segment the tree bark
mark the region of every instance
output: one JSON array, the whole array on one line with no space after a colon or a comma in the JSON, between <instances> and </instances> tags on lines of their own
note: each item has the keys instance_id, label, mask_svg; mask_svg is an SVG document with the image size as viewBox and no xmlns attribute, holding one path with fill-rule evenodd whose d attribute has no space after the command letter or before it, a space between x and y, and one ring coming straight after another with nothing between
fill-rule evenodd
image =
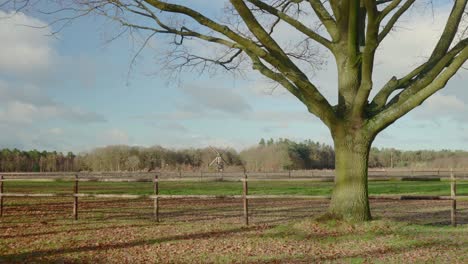
<instances>
[{"instance_id":1,"label":"tree bark","mask_svg":"<svg viewBox=\"0 0 468 264\"><path fill-rule=\"evenodd\" d=\"M336 157L335 160L335 184L329 209L329 213L333 218L354 221L366 221L371 220L371 216L368 198L368 184L367 180L368 172L368 161L370 148L373 137L362 131L357 132L350 132L351 129L346 129L339 135L334 135L334 141Z\"/></svg>"}]
</instances>

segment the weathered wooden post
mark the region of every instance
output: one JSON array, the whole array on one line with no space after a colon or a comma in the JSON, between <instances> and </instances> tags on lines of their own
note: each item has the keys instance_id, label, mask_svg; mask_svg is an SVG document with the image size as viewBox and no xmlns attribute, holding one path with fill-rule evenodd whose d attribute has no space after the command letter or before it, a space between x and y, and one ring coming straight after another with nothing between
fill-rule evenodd
<instances>
[{"instance_id":1,"label":"weathered wooden post","mask_svg":"<svg viewBox=\"0 0 468 264\"><path fill-rule=\"evenodd\" d=\"M157 173L154 177L154 195L156 196L154 199L154 213L153 211L155 221L158 222L159 222L159 196L158 198L159 192L158 175Z\"/></svg>"},{"instance_id":2,"label":"weathered wooden post","mask_svg":"<svg viewBox=\"0 0 468 264\"><path fill-rule=\"evenodd\" d=\"M457 226L456 207L456 179L452 168L451 170L451 211L451 222L452 226L456 227Z\"/></svg>"},{"instance_id":3,"label":"weathered wooden post","mask_svg":"<svg viewBox=\"0 0 468 264\"><path fill-rule=\"evenodd\" d=\"M3 193L3 175L0 175L0 217L3 217L3 195L2 197Z\"/></svg>"},{"instance_id":4,"label":"weathered wooden post","mask_svg":"<svg viewBox=\"0 0 468 264\"><path fill-rule=\"evenodd\" d=\"M74 220L78 220L78 195L77 197L78 191L78 176L79 175L75 174L74 188L73 193L74 198L73 211Z\"/></svg>"},{"instance_id":5,"label":"weathered wooden post","mask_svg":"<svg viewBox=\"0 0 468 264\"><path fill-rule=\"evenodd\" d=\"M244 222L247 227L249 225L248 210L248 197L247 199L248 191L248 180L246 171L244 171L243 188L243 202L244 218Z\"/></svg>"},{"instance_id":6,"label":"weathered wooden post","mask_svg":"<svg viewBox=\"0 0 468 264\"><path fill-rule=\"evenodd\" d=\"M288 173L289 178L291 178L291 170L289 168Z\"/></svg>"}]
</instances>

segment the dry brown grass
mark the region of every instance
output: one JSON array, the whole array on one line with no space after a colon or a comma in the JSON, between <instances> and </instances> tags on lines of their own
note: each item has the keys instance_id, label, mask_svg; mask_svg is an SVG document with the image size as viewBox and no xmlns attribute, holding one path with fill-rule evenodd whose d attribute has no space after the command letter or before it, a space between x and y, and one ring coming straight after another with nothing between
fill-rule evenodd
<instances>
[{"instance_id":1,"label":"dry brown grass","mask_svg":"<svg viewBox=\"0 0 468 264\"><path fill-rule=\"evenodd\" d=\"M338 222L319 222L312 220L326 210L328 201L285 200L251 200L251 227L242 226L242 206L240 200L162 200L161 205L161 223L155 223L151 218L152 207L151 200L105 200L83 199L80 203L80 221L71 220L72 201L45 198L39 199L7 199L5 215L0 223L0 262L16 262L115 263L316 263L336 262L341 263L428 263L466 263L468 236L468 203L459 203L459 220L463 225L456 228L449 227L449 201L372 201L373 214L378 219L369 223L357 224Z\"/></svg>"}]
</instances>

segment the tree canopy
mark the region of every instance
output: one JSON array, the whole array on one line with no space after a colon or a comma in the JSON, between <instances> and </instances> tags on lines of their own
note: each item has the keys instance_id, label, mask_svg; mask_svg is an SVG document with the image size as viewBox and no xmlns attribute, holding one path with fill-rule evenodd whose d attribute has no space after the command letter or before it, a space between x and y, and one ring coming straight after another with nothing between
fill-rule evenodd
<instances>
[{"instance_id":1,"label":"tree canopy","mask_svg":"<svg viewBox=\"0 0 468 264\"><path fill-rule=\"evenodd\" d=\"M120 24L124 29L147 32L146 44L151 38L159 36L172 36L172 49L167 55L167 67L173 69L189 67L198 67L205 69L211 65L217 65L227 70L238 70L243 65L248 65L266 77L280 84L305 104L308 110L319 118L331 129L340 124L342 119L366 119L364 127L376 134L421 103L444 86L447 82L462 66L468 57L466 31L464 24L466 17L466 0L424 2L428 4L443 4L452 3L452 9L444 27L443 32L429 57L412 71L403 76L394 76L382 87L374 87L373 82L374 59L379 47L385 39L396 27L405 13L423 1L409 0L360 0L346 1L332 0L328 1L300 0L231 0L226 2L223 17L216 17L211 13L198 10L188 1L128 0L60 1L59 10L49 10L45 13L57 13L70 14L52 22L57 28L78 17L93 14L101 15ZM305 71L304 62L316 68L319 58L317 47L328 50L335 58L338 69L338 88L339 100L337 105L331 105L310 78L310 72ZM275 29L281 24L285 24L303 36L303 41L286 46L276 40ZM217 52L197 52L189 47L195 40L215 45ZM25 0L9 0L5 3L14 3L18 10L30 2ZM368 98L372 89L379 90L373 98Z\"/></svg>"}]
</instances>

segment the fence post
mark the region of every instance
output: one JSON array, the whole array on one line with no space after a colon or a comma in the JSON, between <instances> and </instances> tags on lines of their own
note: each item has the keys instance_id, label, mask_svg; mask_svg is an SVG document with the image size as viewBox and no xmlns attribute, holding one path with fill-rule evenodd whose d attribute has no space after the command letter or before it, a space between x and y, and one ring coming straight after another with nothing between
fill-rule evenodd
<instances>
[{"instance_id":1,"label":"fence post","mask_svg":"<svg viewBox=\"0 0 468 264\"><path fill-rule=\"evenodd\" d=\"M73 212L74 220L78 220L78 195L77 197L78 191L78 176L79 175L75 174L74 189L73 188L74 197Z\"/></svg>"},{"instance_id":2,"label":"fence post","mask_svg":"<svg viewBox=\"0 0 468 264\"><path fill-rule=\"evenodd\" d=\"M451 170L451 211L451 222L452 226L456 227L457 226L456 207L456 179L452 168Z\"/></svg>"},{"instance_id":3,"label":"fence post","mask_svg":"<svg viewBox=\"0 0 468 264\"><path fill-rule=\"evenodd\" d=\"M154 177L154 193L156 197L154 199L154 213L153 211L155 221L158 222L159 222L159 196L158 198L159 192L158 175L157 173Z\"/></svg>"},{"instance_id":4,"label":"fence post","mask_svg":"<svg viewBox=\"0 0 468 264\"><path fill-rule=\"evenodd\" d=\"M3 191L3 175L0 175L0 217L3 217L3 195L2 197Z\"/></svg>"},{"instance_id":5,"label":"fence post","mask_svg":"<svg viewBox=\"0 0 468 264\"><path fill-rule=\"evenodd\" d=\"M244 171L243 190L243 201L244 219L244 223L247 227L249 225L248 212L248 201L247 197L248 193L248 186L247 175L246 171Z\"/></svg>"},{"instance_id":6,"label":"fence post","mask_svg":"<svg viewBox=\"0 0 468 264\"><path fill-rule=\"evenodd\" d=\"M289 173L289 178L291 178L291 170L289 168L288 175Z\"/></svg>"},{"instance_id":7,"label":"fence post","mask_svg":"<svg viewBox=\"0 0 468 264\"><path fill-rule=\"evenodd\" d=\"M201 171L200 169L200 183L202 181L203 173L202 169Z\"/></svg>"}]
</instances>

